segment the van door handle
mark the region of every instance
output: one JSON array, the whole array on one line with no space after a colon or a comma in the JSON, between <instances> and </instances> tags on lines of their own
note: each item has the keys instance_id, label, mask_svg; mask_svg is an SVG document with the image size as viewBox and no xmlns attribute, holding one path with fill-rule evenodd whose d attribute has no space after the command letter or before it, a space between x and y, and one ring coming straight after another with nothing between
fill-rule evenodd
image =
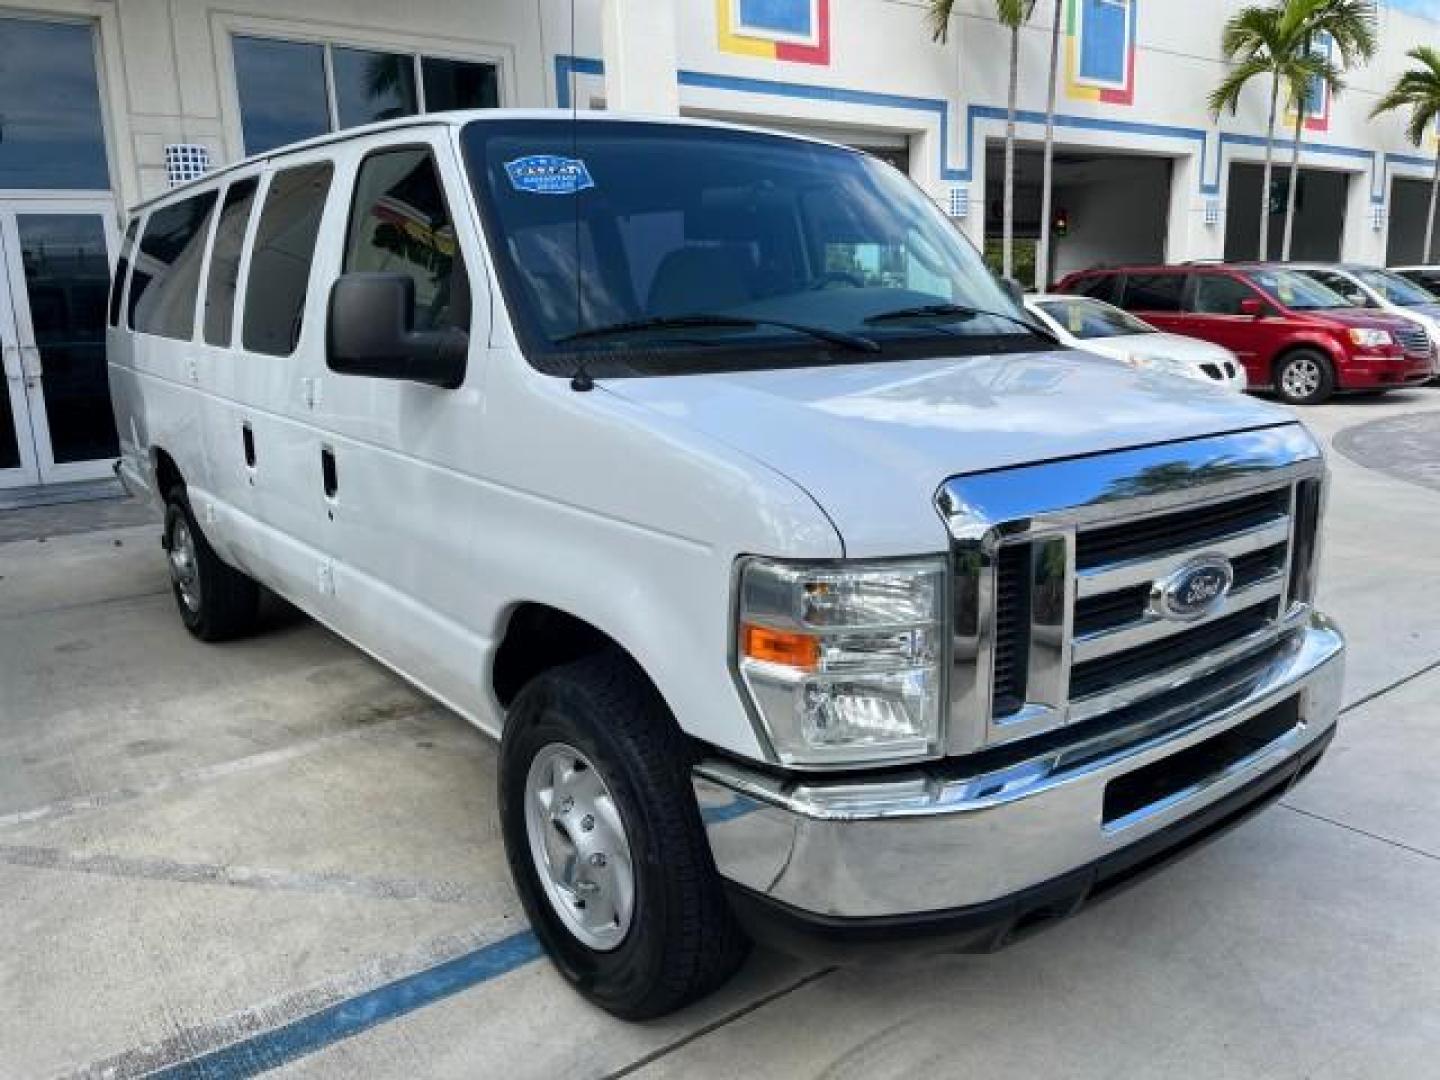
<instances>
[{"instance_id":1,"label":"van door handle","mask_svg":"<svg viewBox=\"0 0 1440 1080\"><path fill-rule=\"evenodd\" d=\"M256 465L256 454L253 430L249 422L245 420L242 424L242 439L245 463L249 468L254 469Z\"/></svg>"},{"instance_id":2,"label":"van door handle","mask_svg":"<svg viewBox=\"0 0 1440 1080\"><path fill-rule=\"evenodd\" d=\"M335 499L338 491L338 477L334 452L330 446L323 446L321 452L322 474L325 494L328 499Z\"/></svg>"}]
</instances>

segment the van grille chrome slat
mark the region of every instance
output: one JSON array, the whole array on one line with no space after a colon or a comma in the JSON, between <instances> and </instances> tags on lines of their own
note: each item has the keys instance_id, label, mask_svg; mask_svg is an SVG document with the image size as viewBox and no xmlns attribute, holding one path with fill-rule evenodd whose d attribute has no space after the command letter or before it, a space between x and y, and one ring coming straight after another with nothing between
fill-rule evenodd
<instances>
[{"instance_id":1,"label":"van grille chrome slat","mask_svg":"<svg viewBox=\"0 0 1440 1080\"><path fill-rule=\"evenodd\" d=\"M1143 616L1138 620L1104 632L1078 636L1074 642L1073 657L1077 666L1170 638L1189 635L1201 627L1263 602L1277 600L1285 589L1282 573L1276 571L1271 576L1231 592L1225 604L1209 616L1189 623L1179 624L1154 615Z\"/></svg>"},{"instance_id":2,"label":"van grille chrome slat","mask_svg":"<svg viewBox=\"0 0 1440 1080\"><path fill-rule=\"evenodd\" d=\"M942 486L939 505L954 535L957 612L949 738L952 753L1035 739L1051 747L1072 726L1077 740L1118 737L1149 728L1152 711L1177 716L1211 696L1308 618L1324 468L1317 445L1297 424L957 478ZM1209 608L1187 612L1174 591L1189 583L1216 584L1197 575L1208 571L1224 579Z\"/></svg>"},{"instance_id":3,"label":"van grille chrome slat","mask_svg":"<svg viewBox=\"0 0 1440 1080\"><path fill-rule=\"evenodd\" d=\"M1079 572L1077 586L1079 596L1084 599L1115 592L1125 587L1155 581L1174 571L1198 553L1193 547L1172 550L1158 556L1133 558L1118 562L1099 564ZM1290 523L1288 514L1280 512L1260 522L1205 541L1202 550L1225 555L1234 561L1253 552L1289 543Z\"/></svg>"}]
</instances>

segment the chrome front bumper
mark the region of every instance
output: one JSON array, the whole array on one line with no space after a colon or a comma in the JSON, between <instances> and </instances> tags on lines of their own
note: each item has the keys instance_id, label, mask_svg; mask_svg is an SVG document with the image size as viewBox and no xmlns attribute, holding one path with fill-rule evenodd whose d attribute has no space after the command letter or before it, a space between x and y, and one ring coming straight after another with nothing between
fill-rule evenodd
<instances>
[{"instance_id":1,"label":"chrome front bumper","mask_svg":"<svg viewBox=\"0 0 1440 1080\"><path fill-rule=\"evenodd\" d=\"M1258 807L1275 794L1263 779L1273 776L1287 784L1322 751L1335 729L1343 682L1344 638L1323 616L1315 615L1222 705L1127 746L1077 756L1070 746L980 772L959 758L901 775L832 781L816 778L786 779L720 760L705 760L693 770L694 787L719 872L747 900L827 923L927 920L946 913L995 910L997 904L1092 868L1124 861L1124 854L1185 833L1188 819L1234 817L1253 801ZM1214 773L1106 824L1103 811L1107 785L1131 772L1162 761L1297 697L1298 724Z\"/></svg>"}]
</instances>

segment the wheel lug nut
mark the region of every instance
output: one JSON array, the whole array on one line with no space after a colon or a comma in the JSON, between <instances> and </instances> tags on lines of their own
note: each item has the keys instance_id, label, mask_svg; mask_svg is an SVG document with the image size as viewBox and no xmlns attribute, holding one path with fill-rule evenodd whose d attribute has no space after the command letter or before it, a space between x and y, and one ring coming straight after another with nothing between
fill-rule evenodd
<instances>
[{"instance_id":1,"label":"wheel lug nut","mask_svg":"<svg viewBox=\"0 0 1440 1080\"><path fill-rule=\"evenodd\" d=\"M588 832L593 830L595 823L593 815L586 814L580 821L580 827L583 832Z\"/></svg>"},{"instance_id":2,"label":"wheel lug nut","mask_svg":"<svg viewBox=\"0 0 1440 1080\"><path fill-rule=\"evenodd\" d=\"M573 809L574 803L573 797L569 796L565 796L561 799L560 806L561 813L568 813Z\"/></svg>"},{"instance_id":3,"label":"wheel lug nut","mask_svg":"<svg viewBox=\"0 0 1440 1080\"><path fill-rule=\"evenodd\" d=\"M582 897L596 895L599 891L599 885L593 882L587 881L578 881L575 886L575 891Z\"/></svg>"},{"instance_id":4,"label":"wheel lug nut","mask_svg":"<svg viewBox=\"0 0 1440 1080\"><path fill-rule=\"evenodd\" d=\"M607 863L607 859L604 853L597 852L592 854L589 858L589 864L594 867L599 868L605 867Z\"/></svg>"}]
</instances>

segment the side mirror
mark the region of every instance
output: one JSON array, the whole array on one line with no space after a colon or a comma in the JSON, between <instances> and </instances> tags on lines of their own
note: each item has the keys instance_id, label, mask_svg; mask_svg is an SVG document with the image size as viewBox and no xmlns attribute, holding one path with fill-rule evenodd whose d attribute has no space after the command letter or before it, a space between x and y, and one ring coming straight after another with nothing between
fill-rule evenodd
<instances>
[{"instance_id":1,"label":"side mirror","mask_svg":"<svg viewBox=\"0 0 1440 1080\"><path fill-rule=\"evenodd\" d=\"M1248 297L1241 299L1239 306L1239 313L1243 316L1259 319L1266 314L1265 304L1259 298Z\"/></svg>"},{"instance_id":2,"label":"side mirror","mask_svg":"<svg viewBox=\"0 0 1440 1080\"><path fill-rule=\"evenodd\" d=\"M330 294L327 345L327 366L336 373L423 383L444 388L457 388L464 379L468 349L468 333L458 328L418 331L413 328L414 282L408 275L392 273L349 273L337 278Z\"/></svg>"},{"instance_id":3,"label":"side mirror","mask_svg":"<svg viewBox=\"0 0 1440 1080\"><path fill-rule=\"evenodd\" d=\"M1000 282L1006 293L1017 306L1024 307L1025 289L1014 277L1001 277Z\"/></svg>"}]
</instances>

